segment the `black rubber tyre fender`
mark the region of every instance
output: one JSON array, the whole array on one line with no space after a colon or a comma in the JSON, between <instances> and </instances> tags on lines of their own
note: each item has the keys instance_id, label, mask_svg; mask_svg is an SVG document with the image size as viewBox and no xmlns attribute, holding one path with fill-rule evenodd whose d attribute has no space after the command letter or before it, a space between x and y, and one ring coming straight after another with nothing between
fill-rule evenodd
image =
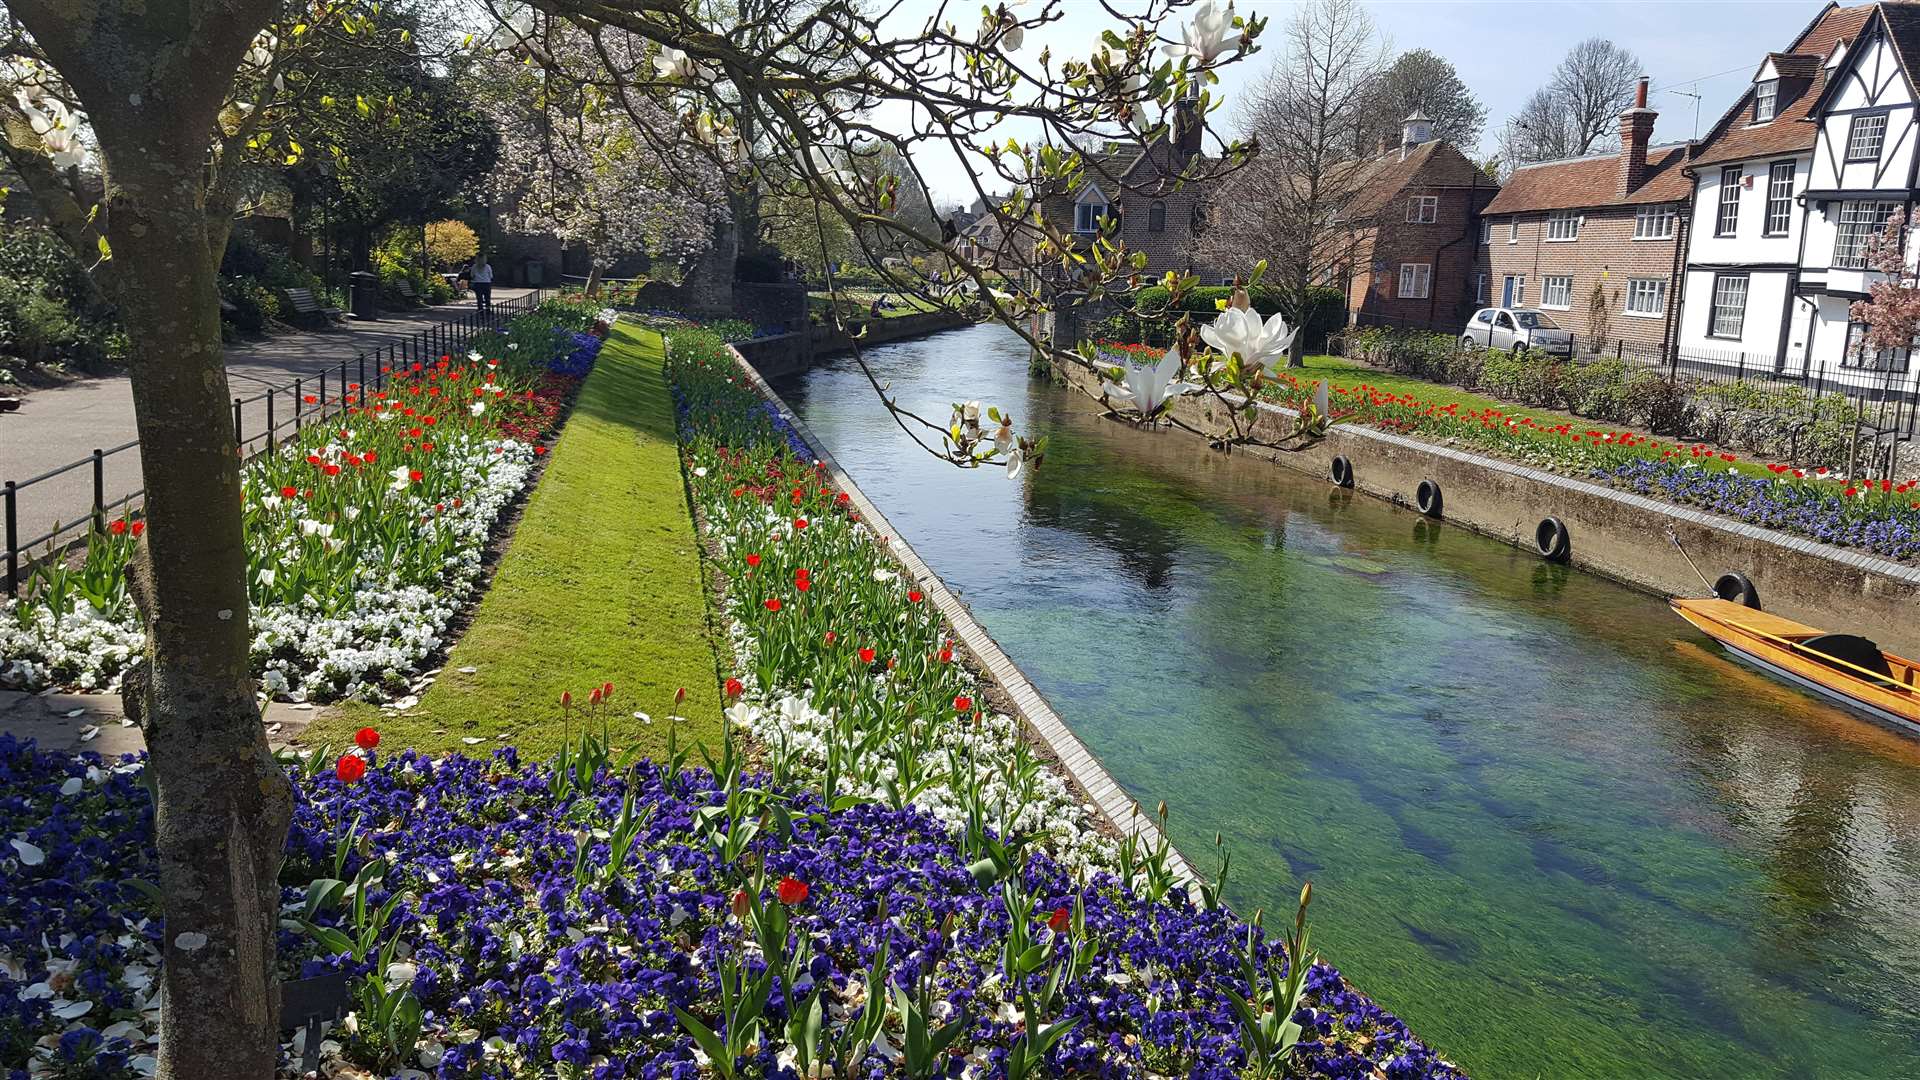
<instances>
[{"instance_id":1,"label":"black rubber tyre fender","mask_svg":"<svg viewBox=\"0 0 1920 1080\"><path fill-rule=\"evenodd\" d=\"M1354 483L1354 476L1351 464L1343 455L1335 455L1330 464L1329 478L1334 485L1344 488L1351 488Z\"/></svg>"},{"instance_id":2,"label":"black rubber tyre fender","mask_svg":"<svg viewBox=\"0 0 1920 1080\"><path fill-rule=\"evenodd\" d=\"M1714 583L1713 591L1720 599L1736 602L1753 609L1760 609L1761 603L1757 589L1752 582L1745 574L1738 571L1732 571L1721 575Z\"/></svg>"},{"instance_id":3,"label":"black rubber tyre fender","mask_svg":"<svg viewBox=\"0 0 1920 1080\"><path fill-rule=\"evenodd\" d=\"M1550 516L1541 520L1535 529L1535 543L1539 554L1549 561L1563 563L1569 560L1571 547L1569 533L1563 522L1556 517Z\"/></svg>"},{"instance_id":4,"label":"black rubber tyre fender","mask_svg":"<svg viewBox=\"0 0 1920 1080\"><path fill-rule=\"evenodd\" d=\"M1438 484L1430 479L1422 479L1416 489L1416 504L1420 513L1431 518L1438 518L1442 516L1443 501L1441 489Z\"/></svg>"}]
</instances>

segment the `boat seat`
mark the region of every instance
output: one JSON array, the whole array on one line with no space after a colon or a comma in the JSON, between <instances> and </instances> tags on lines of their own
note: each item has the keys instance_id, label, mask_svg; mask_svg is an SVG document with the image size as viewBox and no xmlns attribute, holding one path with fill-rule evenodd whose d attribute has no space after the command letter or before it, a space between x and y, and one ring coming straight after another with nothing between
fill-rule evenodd
<instances>
[{"instance_id":1,"label":"boat seat","mask_svg":"<svg viewBox=\"0 0 1920 1080\"><path fill-rule=\"evenodd\" d=\"M1875 673L1892 682L1893 675L1883 653L1875 642L1857 635L1838 633L1830 633L1807 638L1799 642L1803 649L1813 654L1813 659L1825 661L1831 658ZM1857 671L1835 664L1829 664L1841 670L1858 676Z\"/></svg>"}]
</instances>

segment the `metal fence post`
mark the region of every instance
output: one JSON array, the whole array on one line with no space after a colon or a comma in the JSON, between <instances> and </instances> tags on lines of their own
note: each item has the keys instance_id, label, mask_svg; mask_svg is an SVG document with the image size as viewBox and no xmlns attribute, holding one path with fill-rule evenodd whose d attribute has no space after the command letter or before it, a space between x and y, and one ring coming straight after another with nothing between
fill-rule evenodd
<instances>
[{"instance_id":1,"label":"metal fence post","mask_svg":"<svg viewBox=\"0 0 1920 1080\"><path fill-rule=\"evenodd\" d=\"M104 452L99 448L95 448L92 453L93 505L93 521L95 530L105 532L104 472Z\"/></svg>"},{"instance_id":2,"label":"metal fence post","mask_svg":"<svg viewBox=\"0 0 1920 1080\"><path fill-rule=\"evenodd\" d=\"M275 388L269 387L266 396L266 411L265 448L270 449L274 446L276 425L275 416Z\"/></svg>"},{"instance_id":3,"label":"metal fence post","mask_svg":"<svg viewBox=\"0 0 1920 1080\"><path fill-rule=\"evenodd\" d=\"M233 401L233 413L235 440L237 446L244 447L244 442L242 420L242 400L236 396Z\"/></svg>"},{"instance_id":4,"label":"metal fence post","mask_svg":"<svg viewBox=\"0 0 1920 1080\"><path fill-rule=\"evenodd\" d=\"M4 523L6 542L6 580L7 594L11 597L18 595L18 535L17 512L17 485L15 480L6 480L4 487Z\"/></svg>"},{"instance_id":5,"label":"metal fence post","mask_svg":"<svg viewBox=\"0 0 1920 1080\"><path fill-rule=\"evenodd\" d=\"M301 430L303 396L303 380L295 379L293 390L293 427L296 434Z\"/></svg>"}]
</instances>

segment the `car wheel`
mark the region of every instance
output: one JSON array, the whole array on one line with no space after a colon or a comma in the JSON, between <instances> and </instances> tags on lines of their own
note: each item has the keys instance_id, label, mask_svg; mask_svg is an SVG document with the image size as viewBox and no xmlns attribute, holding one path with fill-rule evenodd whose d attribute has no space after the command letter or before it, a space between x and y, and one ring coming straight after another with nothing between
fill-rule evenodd
<instances>
[{"instance_id":1,"label":"car wheel","mask_svg":"<svg viewBox=\"0 0 1920 1080\"><path fill-rule=\"evenodd\" d=\"M1480 347L1472 335L1463 335L1460 339L1460 345L1463 350L1470 351L1477 351Z\"/></svg>"}]
</instances>

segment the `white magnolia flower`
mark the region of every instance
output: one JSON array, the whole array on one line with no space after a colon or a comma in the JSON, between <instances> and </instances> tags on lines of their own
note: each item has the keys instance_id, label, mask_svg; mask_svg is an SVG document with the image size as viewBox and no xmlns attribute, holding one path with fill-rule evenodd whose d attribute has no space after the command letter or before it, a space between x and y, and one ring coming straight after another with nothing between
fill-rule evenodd
<instances>
[{"instance_id":1,"label":"white magnolia flower","mask_svg":"<svg viewBox=\"0 0 1920 1080\"><path fill-rule=\"evenodd\" d=\"M1177 346L1168 350L1160 362L1151 368L1128 365L1122 368L1124 386L1108 382L1102 384L1102 389L1109 397L1130 405L1146 417L1152 417L1169 397L1172 384L1183 366L1181 355Z\"/></svg>"},{"instance_id":2,"label":"white magnolia flower","mask_svg":"<svg viewBox=\"0 0 1920 1080\"><path fill-rule=\"evenodd\" d=\"M273 51L277 45L277 40L273 34L264 31L255 38L243 59L244 64L254 68L263 69L271 65L273 57Z\"/></svg>"},{"instance_id":3,"label":"white magnolia flower","mask_svg":"<svg viewBox=\"0 0 1920 1080\"><path fill-rule=\"evenodd\" d=\"M1006 456L1006 474L1009 479L1017 478L1024 466L1024 451L1016 445Z\"/></svg>"},{"instance_id":4,"label":"white magnolia flower","mask_svg":"<svg viewBox=\"0 0 1920 1080\"><path fill-rule=\"evenodd\" d=\"M1189 56L1200 63L1208 63L1226 51L1241 35L1233 28L1234 10L1230 0L1224 9L1219 8L1213 0L1206 0L1196 8L1193 23L1182 30L1183 39L1180 44L1166 46L1165 53L1176 63Z\"/></svg>"},{"instance_id":5,"label":"white magnolia flower","mask_svg":"<svg viewBox=\"0 0 1920 1080\"><path fill-rule=\"evenodd\" d=\"M997 41L997 46L1002 52L1010 54L1019 51L1024 42L1024 28L1009 15L1004 19L993 15L989 15L983 19L979 40L984 42L992 38L994 34L1004 23L1006 28Z\"/></svg>"},{"instance_id":6,"label":"white magnolia flower","mask_svg":"<svg viewBox=\"0 0 1920 1080\"><path fill-rule=\"evenodd\" d=\"M682 50L665 46L652 62L658 76L665 80L710 82L717 76L711 66L693 58Z\"/></svg>"},{"instance_id":7,"label":"white magnolia flower","mask_svg":"<svg viewBox=\"0 0 1920 1080\"><path fill-rule=\"evenodd\" d=\"M1263 324L1256 311L1229 306L1212 324L1201 327L1203 341L1225 354L1239 356L1245 365L1260 364L1286 353L1298 329L1290 329L1281 314L1276 313Z\"/></svg>"}]
</instances>

